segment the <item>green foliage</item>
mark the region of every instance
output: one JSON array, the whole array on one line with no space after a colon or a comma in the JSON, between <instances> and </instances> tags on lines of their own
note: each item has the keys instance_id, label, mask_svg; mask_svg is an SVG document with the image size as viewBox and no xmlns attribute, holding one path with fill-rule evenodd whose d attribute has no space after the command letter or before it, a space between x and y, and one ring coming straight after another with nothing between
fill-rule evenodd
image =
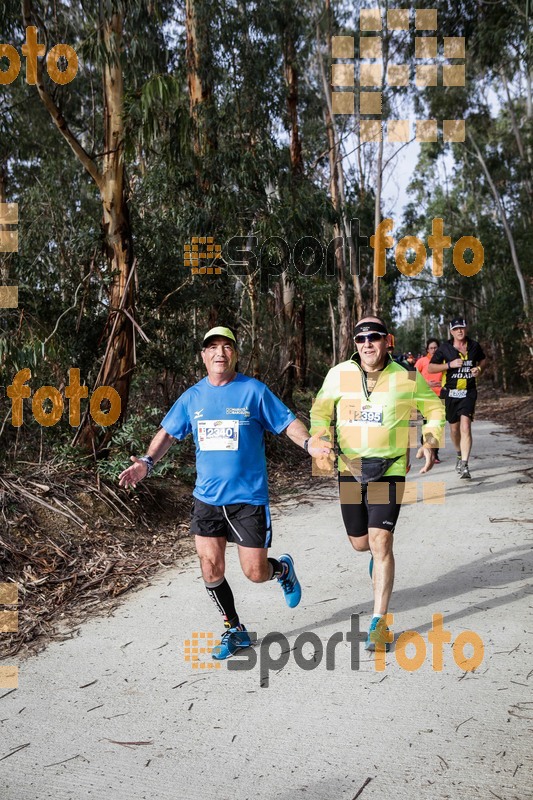
<instances>
[{"instance_id":1,"label":"green foliage","mask_svg":"<svg viewBox=\"0 0 533 800\"><path fill-rule=\"evenodd\" d=\"M132 414L126 422L113 433L108 445L109 454L107 458L100 459L97 464L98 472L101 476L113 482L117 482L119 474L130 465L130 456L134 454L138 457L144 454L157 426L162 414L160 409L147 407L142 414ZM175 463L174 459L169 454L154 467L151 477L162 477L172 473L187 483L191 483L195 472L188 465ZM179 457L179 444L178 453L175 458Z\"/></svg>"},{"instance_id":2,"label":"green foliage","mask_svg":"<svg viewBox=\"0 0 533 800\"><path fill-rule=\"evenodd\" d=\"M102 42L102 15L118 9L124 13L124 47L119 57L124 80L126 195L136 264L134 317L149 341L135 333L136 364L130 396L129 419L112 435L109 459L99 461L99 471L114 479L132 452L143 452L159 418L145 408L169 408L177 395L203 375L198 352L202 333L216 323L231 325L238 333L242 369L253 369L278 390L281 369L297 333L305 344L308 366L302 382L315 389L330 366L338 324L338 284L332 250L317 274L299 274L289 254L281 260L294 293L293 329L288 331L280 275L268 274L266 239L280 237L292 248L302 237L315 237L325 250L342 220L333 205L325 108L319 51L328 77L330 65L324 42L329 21L322 4L310 0L213 4L194 0L202 100L191 110L189 90L191 64L187 54L185 8L172 2L46 3L33 0L43 41L70 43L78 53L81 67L73 83L61 87L44 80L74 136L101 169L105 110L102 75L109 59ZM390 264L380 286L381 312L397 333L397 350L423 350L425 335L447 336L445 322L456 313L465 313L496 365L493 378L517 389L529 371L505 366L503 354L516 366L527 358L528 327L502 219L473 145L477 145L503 201L527 286L531 285L533 130L527 90L531 53L525 48L528 20L519 4L463 2L439 4L439 36L467 36L467 86L403 90L385 97L386 110L407 98L424 118L466 118L470 140L453 146L440 141L422 146L411 184L413 204L406 210L403 227L428 242L433 217L442 217L453 243L466 234L480 238L486 252L482 273L469 279L458 274L447 250L443 278L433 279L429 269L409 280ZM19 203L19 253L0 256L1 283L14 281L20 286L20 308L0 310L0 367L4 386L21 367L32 369L32 388L65 383L70 367L79 367L82 381L91 386L99 372L108 339L110 266L103 248L102 204L98 189L53 124L36 91L22 76L0 91L0 188L8 201ZM357 142L357 118L335 118L343 149L345 218L359 218L362 236L373 233L376 180L375 146ZM232 236L255 237L257 261L236 274L193 276L183 262L183 247L195 235L211 236L223 247ZM303 167L295 171L291 159L291 124L287 64L290 51L297 77L297 120ZM8 0L0 7L0 21L5 40L20 46L25 36L19 2ZM353 4L340 0L332 12L332 34L356 35L357 21ZM359 279L365 308L372 300L372 250L363 250ZM72 436L66 418L43 437L60 448ZM395 62L414 62L412 36L398 39ZM189 444L180 446L177 458L183 479L191 479ZM351 322L356 314L353 275L346 271ZM415 6L433 8L432 0L421 0ZM400 219L395 219L395 239L400 239ZM39 438L35 427L28 427L28 437ZM393 169L393 160L385 169L385 181Z\"/></svg>"}]
</instances>

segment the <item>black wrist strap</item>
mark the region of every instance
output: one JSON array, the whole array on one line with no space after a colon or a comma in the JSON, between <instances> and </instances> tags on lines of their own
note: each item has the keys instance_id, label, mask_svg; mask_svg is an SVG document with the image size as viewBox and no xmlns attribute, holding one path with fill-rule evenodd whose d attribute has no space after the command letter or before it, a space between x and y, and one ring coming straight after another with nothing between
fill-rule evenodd
<instances>
[{"instance_id":1,"label":"black wrist strap","mask_svg":"<svg viewBox=\"0 0 533 800\"><path fill-rule=\"evenodd\" d=\"M139 460L146 464L147 468L147 473L146 477L149 477L154 467L154 462L152 457L147 455L139 458Z\"/></svg>"}]
</instances>

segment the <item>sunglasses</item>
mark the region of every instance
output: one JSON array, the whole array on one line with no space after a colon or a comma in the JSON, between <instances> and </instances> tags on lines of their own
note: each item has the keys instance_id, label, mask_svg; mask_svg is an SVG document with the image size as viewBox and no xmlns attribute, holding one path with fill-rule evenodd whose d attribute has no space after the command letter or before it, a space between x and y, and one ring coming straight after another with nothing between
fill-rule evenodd
<instances>
[{"instance_id":1,"label":"sunglasses","mask_svg":"<svg viewBox=\"0 0 533 800\"><path fill-rule=\"evenodd\" d=\"M372 332L372 333L356 335L354 338L355 344L364 344L367 340L371 342L377 342L383 337L387 336L387 334L376 332Z\"/></svg>"}]
</instances>

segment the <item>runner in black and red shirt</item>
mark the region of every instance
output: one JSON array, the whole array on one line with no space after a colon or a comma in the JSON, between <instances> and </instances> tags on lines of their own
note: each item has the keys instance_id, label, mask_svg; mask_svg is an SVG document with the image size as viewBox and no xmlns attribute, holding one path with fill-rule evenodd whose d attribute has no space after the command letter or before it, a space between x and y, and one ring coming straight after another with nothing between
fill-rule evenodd
<instances>
[{"instance_id":1,"label":"runner in black and red shirt","mask_svg":"<svg viewBox=\"0 0 533 800\"><path fill-rule=\"evenodd\" d=\"M477 396L476 379L480 377L486 364L486 356L480 344L467 336L467 321L463 318L454 318L450 324L451 340L440 345L427 367L428 374L443 372L443 386L440 397L445 400L446 418L450 424L451 438L457 453L456 470L463 479L471 479L468 462L472 444L471 424L473 420Z\"/></svg>"}]
</instances>

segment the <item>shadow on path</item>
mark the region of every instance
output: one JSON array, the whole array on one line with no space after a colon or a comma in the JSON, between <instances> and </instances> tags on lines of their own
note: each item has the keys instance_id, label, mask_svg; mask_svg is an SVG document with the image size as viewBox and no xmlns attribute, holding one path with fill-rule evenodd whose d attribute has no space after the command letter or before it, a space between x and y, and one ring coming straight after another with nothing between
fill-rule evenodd
<instances>
[{"instance_id":1,"label":"shadow on path","mask_svg":"<svg viewBox=\"0 0 533 800\"><path fill-rule=\"evenodd\" d=\"M393 593L391 612L396 614L414 609L423 609L438 602L442 604L437 610L445 615L446 622L461 619L467 619L478 613L514 602L533 594L533 585L522 586L513 591L501 594L510 584L525 580L533 573L533 546L526 544L501 550L496 553L484 555L466 565L459 566L432 581L417 587L401 589ZM362 604L356 603L314 623L284 632L285 636L296 636L308 630L320 631L329 626L340 624L349 629L350 615L355 613L372 614L372 595L370 581L367 574L369 601ZM489 593L498 592L497 596L485 599L476 598L471 604L465 603L463 608L447 615L446 600L458 598L479 590L485 590ZM431 628L431 619L416 629L420 632ZM325 601L319 601L316 606Z\"/></svg>"}]
</instances>

